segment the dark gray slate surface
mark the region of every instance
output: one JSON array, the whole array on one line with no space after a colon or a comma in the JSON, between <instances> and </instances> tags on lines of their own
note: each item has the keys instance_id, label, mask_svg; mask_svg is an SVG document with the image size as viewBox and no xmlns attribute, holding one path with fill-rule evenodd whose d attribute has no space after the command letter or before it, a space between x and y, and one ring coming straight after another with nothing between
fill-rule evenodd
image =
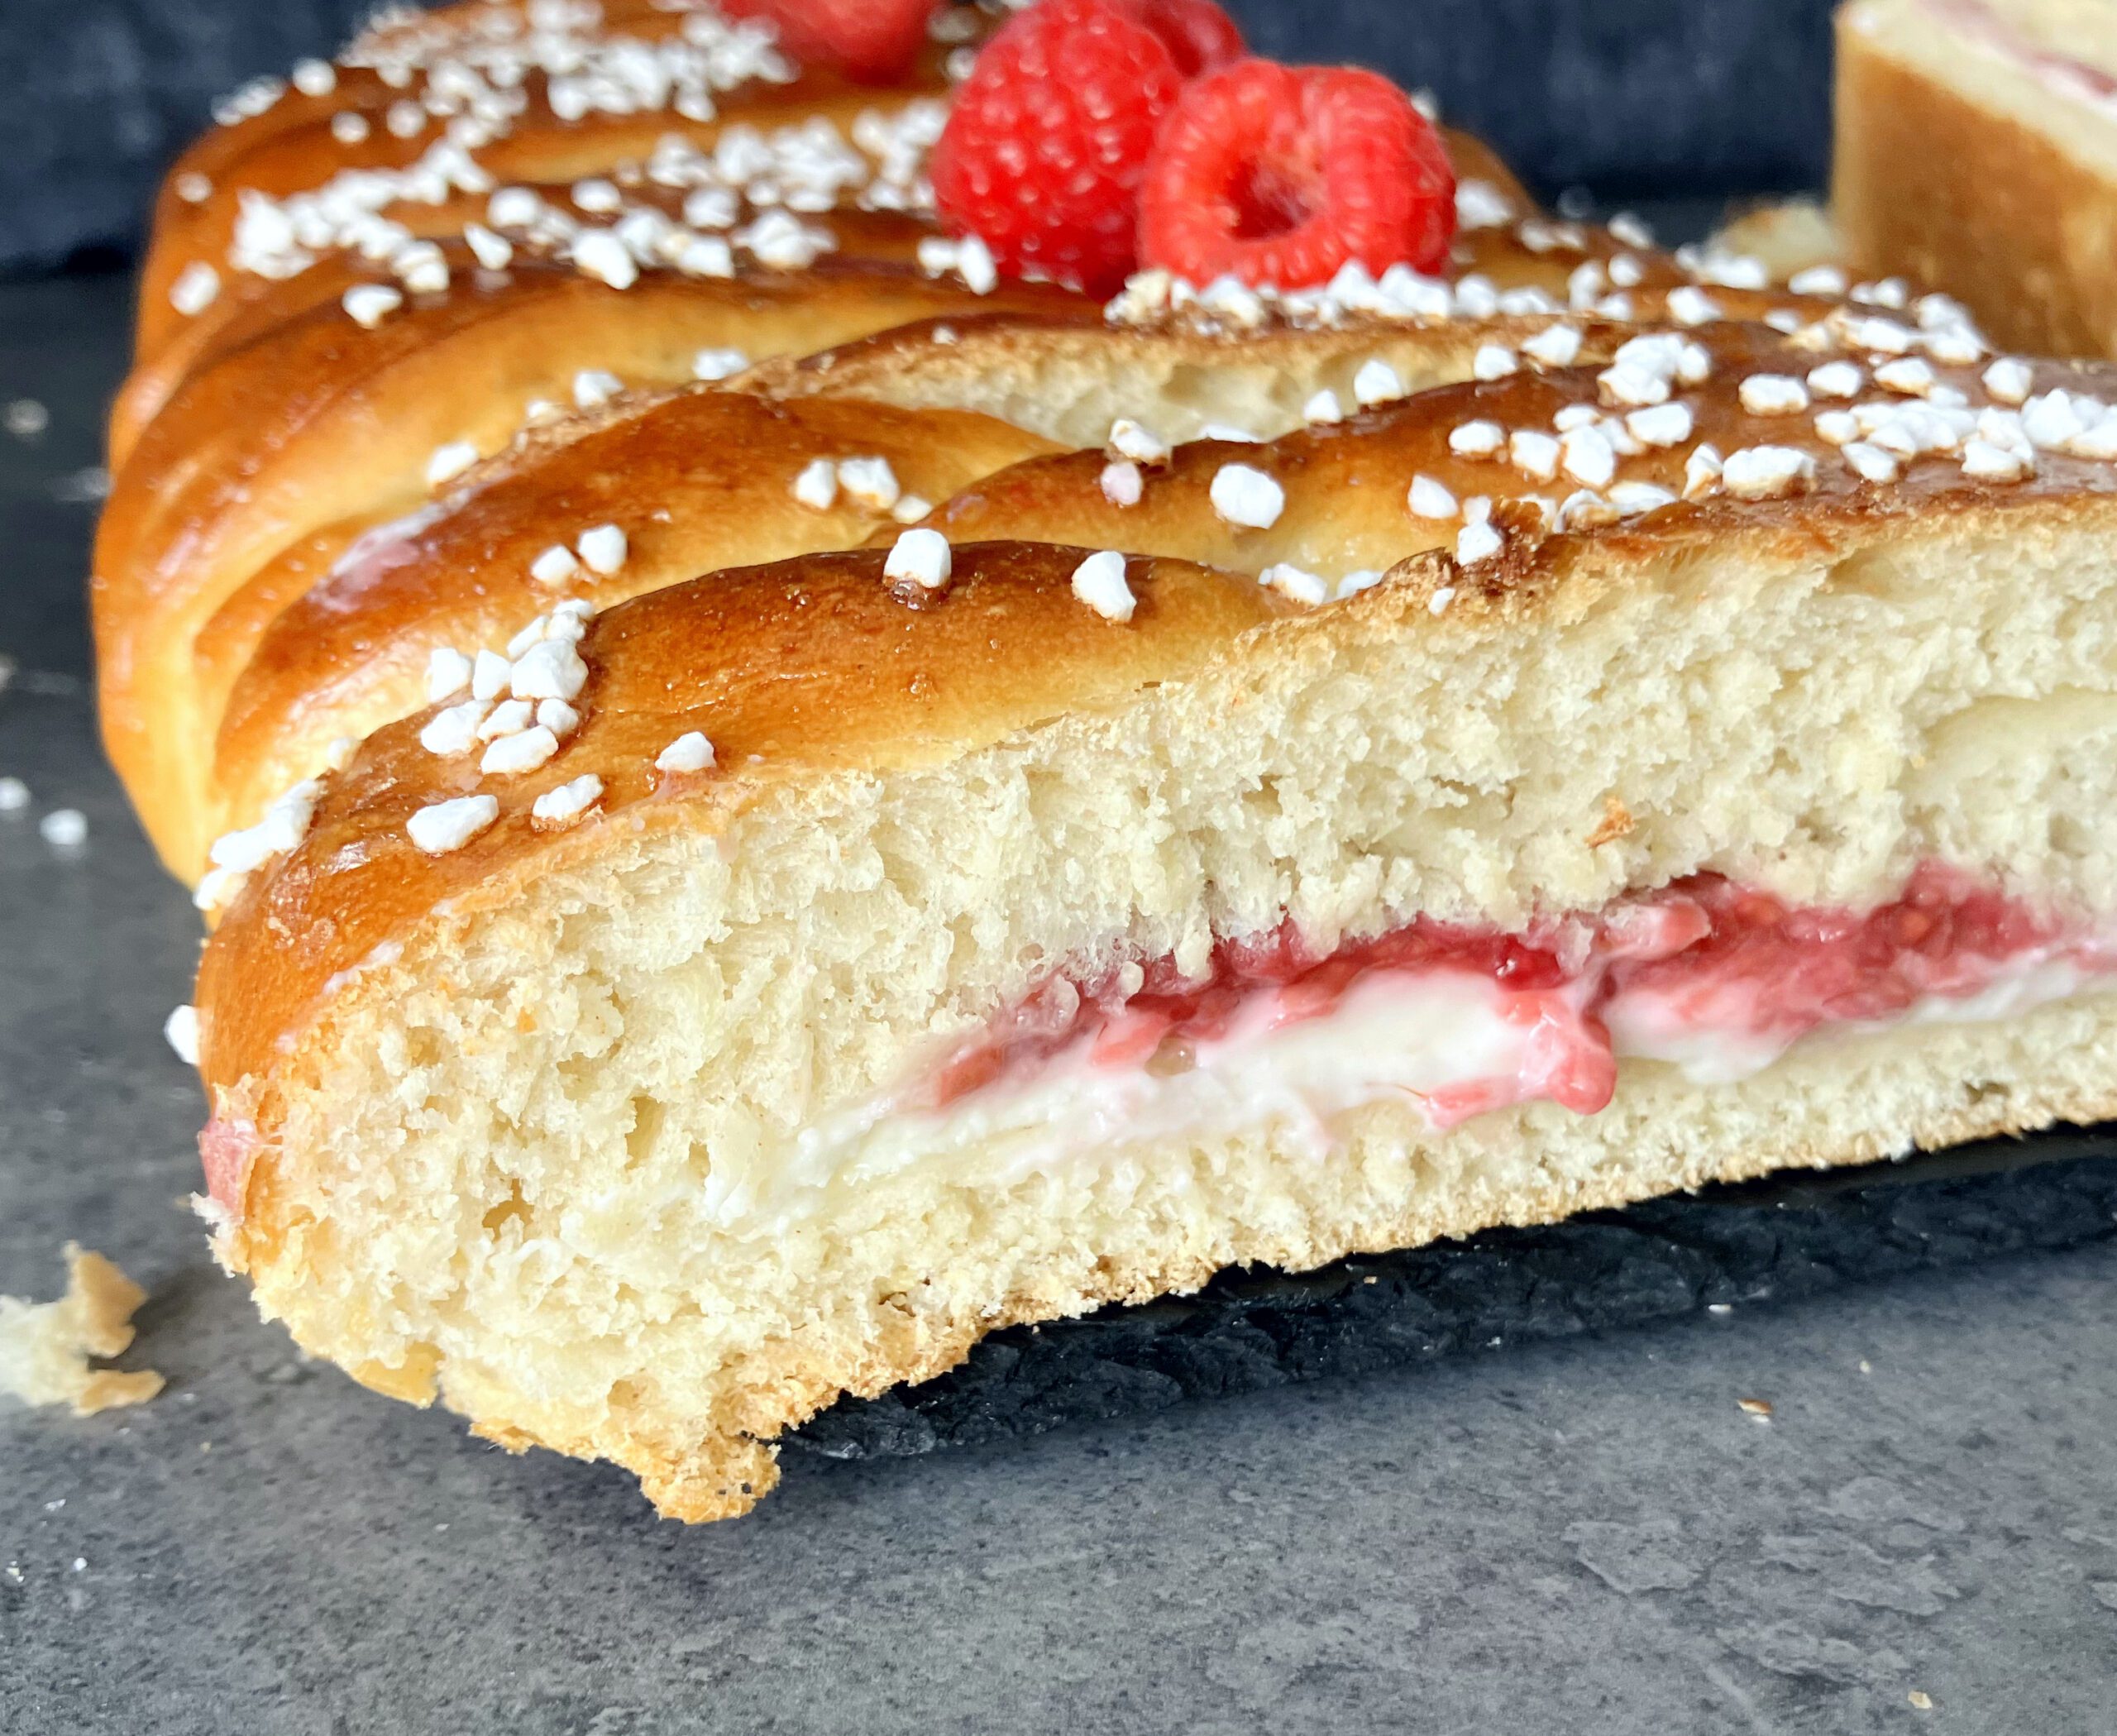
<instances>
[{"instance_id":1,"label":"dark gray slate surface","mask_svg":"<svg viewBox=\"0 0 2117 1736\"><path fill-rule=\"evenodd\" d=\"M1259 51L1296 62L1354 61L1380 67L1407 84L1436 89L1450 117L1483 132L1547 194L1579 182L1611 198L1679 195L1712 189L1770 190L1819 184L1828 149L1828 0L1227 0ZM213 100L256 74L283 74L301 55L331 52L372 6L354 0L0 0L0 272L50 265L84 246L132 245L162 168L206 121Z\"/></svg>"},{"instance_id":2,"label":"dark gray slate surface","mask_svg":"<svg viewBox=\"0 0 2117 1736\"><path fill-rule=\"evenodd\" d=\"M915 1459L843 1464L790 1452L787 1485L749 1520L693 1531L655 1522L622 1475L539 1455L515 1461L300 1359L213 1268L179 1199L194 1186L195 1083L160 1042L160 1017L183 995L197 932L181 894L157 874L93 744L79 600L97 424L122 349L123 285L108 279L0 291L0 402L32 395L52 410L41 436L0 436L0 644L23 668L0 702L0 769L89 815L86 852L63 858L19 817L0 830L0 1289L52 1294L65 1237L110 1251L151 1288L136 1357L171 1376L155 1404L88 1420L0 1410L0 1731L626 1736L711 1731L1233 1733L1260 1730L1869 1733L1920 1729L2032 1736L2106 1730L2117 1646L2117 1501L2107 1449L2117 1417L2117 1245L1928 1273L1763 1308L1732 1277L1799 1271L1768 1214L1694 1270L1681 1305L1724 1294L1733 1312L1636 1332L1474 1350L1408 1371L1329 1380ZM1996 1222L2056 1241L2107 1234L2106 1171L2048 1169L2000 1212L1904 1189L1870 1246L1904 1255ZM1581 1309L1621 1262L1595 1259L1585 1277L1542 1266L1508 1320ZM1520 1262L1430 1301L1462 1326L1507 1296ZM1737 1408L1744 1396L1773 1404L1768 1424Z\"/></svg>"}]
</instances>

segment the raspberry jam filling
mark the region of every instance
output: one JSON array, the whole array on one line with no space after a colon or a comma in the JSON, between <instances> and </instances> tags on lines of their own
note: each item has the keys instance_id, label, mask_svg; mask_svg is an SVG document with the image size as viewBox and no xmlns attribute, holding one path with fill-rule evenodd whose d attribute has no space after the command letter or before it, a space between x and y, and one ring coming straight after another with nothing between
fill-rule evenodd
<instances>
[{"instance_id":1,"label":"raspberry jam filling","mask_svg":"<svg viewBox=\"0 0 2117 1736\"><path fill-rule=\"evenodd\" d=\"M1029 1092L1060 1075L1133 1074L1172 1081L1210 1064L1250 1065L1306 1025L1367 1045L1410 1041L1422 1050L1408 1073L1373 1055L1374 1096L1407 1093L1437 1128L1512 1103L1543 1099L1587 1115L1610 1101L1620 1055L1669 1061L1701 1082L1747 1077L1819 1028L1870 1029L1907 1018L1990 1017L2067 995L2117 966L2117 947L1957 870L1927 865L1896 899L1871 910L1791 906L1770 894L1706 875L1518 935L1416 919L1397 930L1315 956L1292 928L1216 946L1206 973L1187 981L1168 958L1124 966L1091 982L1055 975L898 1100L898 1108L939 1117L995 1096ZM1349 1083L1336 1067L1326 1095L1343 1098Z\"/></svg>"}]
</instances>

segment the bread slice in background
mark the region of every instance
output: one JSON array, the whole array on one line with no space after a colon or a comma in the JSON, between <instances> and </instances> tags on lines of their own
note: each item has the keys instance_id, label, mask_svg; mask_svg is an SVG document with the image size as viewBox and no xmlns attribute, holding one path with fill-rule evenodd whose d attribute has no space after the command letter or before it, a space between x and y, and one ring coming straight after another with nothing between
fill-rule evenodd
<instances>
[{"instance_id":1,"label":"bread slice in background","mask_svg":"<svg viewBox=\"0 0 2117 1736\"><path fill-rule=\"evenodd\" d=\"M1852 0L1839 10L1833 207L1849 270L1862 278L1900 275L1962 299L1997 343L2032 353L2062 356L2117 355L2117 12L2096 0Z\"/></svg>"}]
</instances>

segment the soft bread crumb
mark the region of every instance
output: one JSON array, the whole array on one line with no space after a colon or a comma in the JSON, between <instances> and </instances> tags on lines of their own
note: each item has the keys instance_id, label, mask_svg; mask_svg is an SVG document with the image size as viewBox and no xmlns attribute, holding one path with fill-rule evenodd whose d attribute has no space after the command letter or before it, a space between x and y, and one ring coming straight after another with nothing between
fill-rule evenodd
<instances>
[{"instance_id":1,"label":"soft bread crumb","mask_svg":"<svg viewBox=\"0 0 2117 1736\"><path fill-rule=\"evenodd\" d=\"M154 1370L122 1371L90 1367L89 1359L113 1357L130 1347L135 1335L131 1317L145 1298L146 1292L106 1257L69 1242L64 1251L69 1266L67 1292L59 1301L37 1304L14 1296L0 1296L0 1392L36 1407L68 1404L77 1416L143 1403L158 1394L165 1378Z\"/></svg>"}]
</instances>

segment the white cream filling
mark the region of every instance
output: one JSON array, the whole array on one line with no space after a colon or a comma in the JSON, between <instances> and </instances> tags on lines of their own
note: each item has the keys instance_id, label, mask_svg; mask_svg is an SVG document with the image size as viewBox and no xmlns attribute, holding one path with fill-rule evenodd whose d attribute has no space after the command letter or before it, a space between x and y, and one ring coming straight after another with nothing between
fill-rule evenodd
<instances>
[{"instance_id":1,"label":"white cream filling","mask_svg":"<svg viewBox=\"0 0 2117 1736\"><path fill-rule=\"evenodd\" d=\"M1259 988L1223 1035L1191 1045L1192 1064L1182 1071L1096 1059L1092 1032L937 1109L908 1108L892 1093L829 1115L801 1130L790 1147L733 1166L717 1162L708 1185L708 1208L724 1226L769 1232L821 1207L829 1192L923 1169L966 1185L1006 1187L1035 1174L1058 1174L1085 1161L1119 1163L1125 1148L1175 1141L1207 1141L1266 1126L1311 1160L1321 1160L1337 1143L1334 1121L1349 1112L1394 1098L1413 1102L1436 1126L1464 1119L1462 1109L1437 1116L1426 1101L1440 1092L1474 1093L1487 1108L1551 1095L1545 1083L1552 1062L1603 1051L1577 1018L1597 986L1594 972L1560 989L1527 994L1460 969L1383 969L1360 977L1327 1012L1289 1021L1283 990ZM1764 1070L1799 1040L1822 1041L1921 1023L1995 1021L2117 982L2117 975L2081 961L2083 948L2048 946L1991 967L1973 990L1925 995L1890 1019L1824 1025L1799 1036L1757 1033L1735 994L1717 1009L1732 1022L1704 1024L1675 997L1631 991L1600 1007L1617 1057L1671 1064L1697 1084L1732 1083Z\"/></svg>"},{"instance_id":2,"label":"white cream filling","mask_svg":"<svg viewBox=\"0 0 2117 1736\"><path fill-rule=\"evenodd\" d=\"M1799 1041L1875 1033L1918 1024L1986 1022L2013 1017L2093 988L2113 986L2110 973L2081 963L2078 948L2054 945L2030 949L1981 972L1981 986L1966 992L1926 993L1894 1016L1874 1021L1836 1021L1793 1035L1757 1030L1749 1020L1725 1025L1701 1020L1680 1006L1681 997L1635 990L1614 997L1600 1011L1619 1056L1675 1064L1693 1083L1734 1083L1764 1070Z\"/></svg>"}]
</instances>

